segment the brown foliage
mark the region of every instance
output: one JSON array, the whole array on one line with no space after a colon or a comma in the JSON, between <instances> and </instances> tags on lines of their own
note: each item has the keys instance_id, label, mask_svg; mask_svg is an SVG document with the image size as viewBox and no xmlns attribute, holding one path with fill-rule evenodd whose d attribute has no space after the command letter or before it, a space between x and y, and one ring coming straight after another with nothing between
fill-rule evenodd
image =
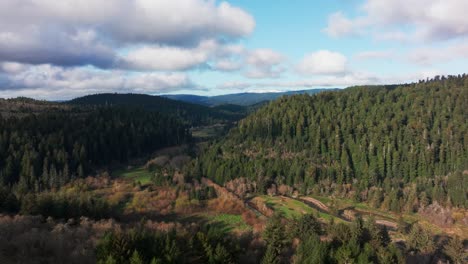
<instances>
[{"instance_id":1,"label":"brown foliage","mask_svg":"<svg viewBox=\"0 0 468 264\"><path fill-rule=\"evenodd\" d=\"M231 214L239 214L239 215L246 211L246 209L243 203L242 203L237 200L229 199L230 198L227 199L223 197L218 197L220 198L213 199L208 202L208 208L217 212Z\"/></svg>"},{"instance_id":2,"label":"brown foliage","mask_svg":"<svg viewBox=\"0 0 468 264\"><path fill-rule=\"evenodd\" d=\"M242 198L245 198L249 193L253 193L255 191L256 187L256 183L246 178L237 178L235 179L230 181L225 184L225 187L231 192Z\"/></svg>"},{"instance_id":3,"label":"brown foliage","mask_svg":"<svg viewBox=\"0 0 468 264\"><path fill-rule=\"evenodd\" d=\"M103 220L96 222L82 217L78 224L70 220L65 223L61 222L57 222L50 218L45 221L44 217L36 216L10 216L0 215L0 263L62 263L66 260L67 263L95 263L94 250L96 241L107 231L111 229L117 229L120 227L112 220Z\"/></svg>"},{"instance_id":4,"label":"brown foliage","mask_svg":"<svg viewBox=\"0 0 468 264\"><path fill-rule=\"evenodd\" d=\"M426 217L426 219L435 224L444 227L450 227L454 224L454 220L452 217L452 210L441 206L436 202L434 202L434 203L428 206L419 209L419 214Z\"/></svg>"}]
</instances>

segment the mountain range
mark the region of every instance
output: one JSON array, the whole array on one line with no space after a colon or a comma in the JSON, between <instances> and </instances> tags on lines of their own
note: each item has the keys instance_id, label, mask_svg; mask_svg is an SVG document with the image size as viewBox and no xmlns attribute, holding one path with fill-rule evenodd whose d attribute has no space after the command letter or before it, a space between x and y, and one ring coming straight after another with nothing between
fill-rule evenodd
<instances>
[{"instance_id":1,"label":"mountain range","mask_svg":"<svg viewBox=\"0 0 468 264\"><path fill-rule=\"evenodd\" d=\"M209 106L215 106L225 104L231 104L245 106L249 106L257 104L262 102L275 100L280 97L285 95L306 94L314 94L325 91L329 91L340 90L336 88L318 88L316 89L312 89L295 91L275 92L256 93L252 92L239 93L233 94L229 94L214 96L202 96L187 94L161 95L164 97L176 100Z\"/></svg>"}]
</instances>

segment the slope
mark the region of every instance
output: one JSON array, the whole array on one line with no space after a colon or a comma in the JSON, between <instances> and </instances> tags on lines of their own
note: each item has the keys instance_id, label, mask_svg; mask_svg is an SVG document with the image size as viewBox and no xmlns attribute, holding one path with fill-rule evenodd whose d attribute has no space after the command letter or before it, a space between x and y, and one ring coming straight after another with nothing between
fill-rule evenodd
<instances>
[{"instance_id":1,"label":"slope","mask_svg":"<svg viewBox=\"0 0 468 264\"><path fill-rule=\"evenodd\" d=\"M249 106L254 105L261 102L274 100L280 97L285 95L306 94L313 94L325 91L331 91L339 89L312 89L308 90L293 91L281 92L277 92L255 93L250 92L248 93L243 93L231 94L215 96L200 96L183 94L175 95L162 95L165 97L176 100L198 104L209 106L213 106L225 104L232 104L245 106Z\"/></svg>"},{"instance_id":2,"label":"slope","mask_svg":"<svg viewBox=\"0 0 468 264\"><path fill-rule=\"evenodd\" d=\"M312 96L304 95L285 97L270 103L240 122L222 142L214 144L194 166L205 175L222 184L238 177L245 177L254 182L261 193L274 186L287 185L293 187L302 194L335 195L361 201L367 201L377 207L397 212L402 211L414 212L434 201L447 206L467 207L468 133L467 113L468 97L468 75L445 77L423 82L399 86L363 87L353 87L340 92L327 92Z\"/></svg>"},{"instance_id":3,"label":"slope","mask_svg":"<svg viewBox=\"0 0 468 264\"><path fill-rule=\"evenodd\" d=\"M214 109L206 106L178 101L158 96L139 94L109 94L101 94L89 95L68 101L67 104L76 105L118 105L122 106L143 108L147 110L155 111L174 116L180 118L191 125L197 125L212 124L218 122L235 121L245 116L244 110L238 112Z\"/></svg>"}]
</instances>

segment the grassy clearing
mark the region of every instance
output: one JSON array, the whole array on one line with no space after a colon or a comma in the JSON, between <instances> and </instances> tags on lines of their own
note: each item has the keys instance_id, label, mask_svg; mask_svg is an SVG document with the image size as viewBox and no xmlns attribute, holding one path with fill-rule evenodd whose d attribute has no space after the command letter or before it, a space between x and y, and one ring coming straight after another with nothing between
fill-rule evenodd
<instances>
[{"instance_id":1,"label":"grassy clearing","mask_svg":"<svg viewBox=\"0 0 468 264\"><path fill-rule=\"evenodd\" d=\"M316 213L317 211L305 204L299 201L290 198L284 197L276 197L278 196L273 197L265 195L261 196L261 197L267 205L271 207L276 211L281 213L284 217L289 218L299 217L305 214Z\"/></svg>"},{"instance_id":2,"label":"grassy clearing","mask_svg":"<svg viewBox=\"0 0 468 264\"><path fill-rule=\"evenodd\" d=\"M139 182L144 185L147 184L151 183L151 181L152 173L143 167L138 167L136 168L128 169L115 171L113 174L117 177L127 179L133 180L135 182Z\"/></svg>"},{"instance_id":3,"label":"grassy clearing","mask_svg":"<svg viewBox=\"0 0 468 264\"><path fill-rule=\"evenodd\" d=\"M345 222L339 218L326 213L321 212L315 209L300 201L291 198L285 197L280 197L276 196L274 197L263 195L259 197L264 200L264 201L268 206L272 207L274 211L279 212L285 217L289 219L297 218L305 214L313 214L324 221L329 222L332 218L336 222Z\"/></svg>"},{"instance_id":4,"label":"grassy clearing","mask_svg":"<svg viewBox=\"0 0 468 264\"><path fill-rule=\"evenodd\" d=\"M314 198L327 205L330 205L328 204L332 201L331 200L329 197L317 196L314 195L314 196L309 195L309 196Z\"/></svg>"},{"instance_id":5,"label":"grassy clearing","mask_svg":"<svg viewBox=\"0 0 468 264\"><path fill-rule=\"evenodd\" d=\"M252 227L247 224L243 219L241 215L227 214L215 214L215 215L206 213L208 214L203 214L203 217L208 220L208 223L214 225L219 225L220 228L225 232L243 231L247 231L252 229Z\"/></svg>"},{"instance_id":6,"label":"grassy clearing","mask_svg":"<svg viewBox=\"0 0 468 264\"><path fill-rule=\"evenodd\" d=\"M197 139L207 139L214 138L218 137L223 134L225 127L224 125L220 124L214 124L216 125L206 126L196 127L191 130L192 134L193 137Z\"/></svg>"}]
</instances>

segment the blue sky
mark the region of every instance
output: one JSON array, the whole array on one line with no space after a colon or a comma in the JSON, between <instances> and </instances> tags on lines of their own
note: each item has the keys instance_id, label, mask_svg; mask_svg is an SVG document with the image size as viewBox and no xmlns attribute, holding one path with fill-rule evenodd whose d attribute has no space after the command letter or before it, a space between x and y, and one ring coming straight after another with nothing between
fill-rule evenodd
<instances>
[{"instance_id":1,"label":"blue sky","mask_svg":"<svg viewBox=\"0 0 468 264\"><path fill-rule=\"evenodd\" d=\"M58 2L53 0L5 0L0 2L0 97L26 96L41 99L67 99L88 94L105 92L163 94L187 93L205 95L214 95L249 91L254 92L294 90L329 87L345 87L355 85L411 82L441 74L462 74L468 67L468 17L464 13L468 8L468 0L404 0L264 1L239 0L231 1L197 0L83 0L79 2L68 0Z\"/></svg>"}]
</instances>

